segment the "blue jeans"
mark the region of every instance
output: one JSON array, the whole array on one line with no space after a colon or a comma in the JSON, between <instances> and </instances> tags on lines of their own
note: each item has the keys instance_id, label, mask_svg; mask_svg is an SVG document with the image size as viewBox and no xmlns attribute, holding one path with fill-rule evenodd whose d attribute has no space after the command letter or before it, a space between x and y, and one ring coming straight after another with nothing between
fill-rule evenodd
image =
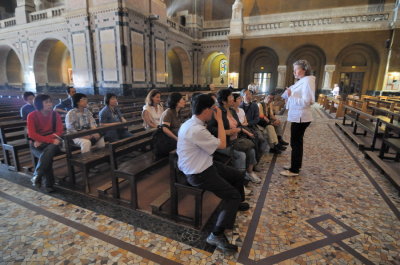
<instances>
[{"instance_id":1,"label":"blue jeans","mask_svg":"<svg viewBox=\"0 0 400 265\"><path fill-rule=\"evenodd\" d=\"M127 129L122 129L118 130L110 130L105 132L105 140L110 141L108 142L113 142L126 138L133 136L132 132L131 134Z\"/></svg>"},{"instance_id":2,"label":"blue jeans","mask_svg":"<svg viewBox=\"0 0 400 265\"><path fill-rule=\"evenodd\" d=\"M31 151L33 155L39 159L34 172L34 179L38 178L40 182L43 177L45 178L45 187L51 187L54 185L53 162L53 157L59 153L60 149L58 145L51 144L47 144L43 143L38 149L31 145Z\"/></svg>"}]
</instances>

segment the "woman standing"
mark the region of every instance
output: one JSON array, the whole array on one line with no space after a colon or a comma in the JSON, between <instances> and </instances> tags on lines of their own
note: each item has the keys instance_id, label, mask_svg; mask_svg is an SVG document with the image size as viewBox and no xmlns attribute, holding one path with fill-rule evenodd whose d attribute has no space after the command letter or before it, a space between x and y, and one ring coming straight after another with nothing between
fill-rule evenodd
<instances>
[{"instance_id":1,"label":"woman standing","mask_svg":"<svg viewBox=\"0 0 400 265\"><path fill-rule=\"evenodd\" d=\"M298 60L293 64L294 70L294 77L299 80L286 90L283 97L287 97L288 120L291 122L291 136L290 143L292 148L291 159L291 165L283 168L287 169L279 173L282 175L290 177L291 176L298 176L302 166L303 148L303 139L306 128L309 126L312 120L312 113L311 106L315 101L315 77L311 75L311 67L308 61L304 60Z\"/></svg>"},{"instance_id":2,"label":"woman standing","mask_svg":"<svg viewBox=\"0 0 400 265\"><path fill-rule=\"evenodd\" d=\"M145 101L145 105L143 107L142 117L144 122L143 126L144 124L145 129L156 128L160 125L160 118L164 110L161 104L161 95L159 91L155 89L152 89L148 94Z\"/></svg>"}]
</instances>

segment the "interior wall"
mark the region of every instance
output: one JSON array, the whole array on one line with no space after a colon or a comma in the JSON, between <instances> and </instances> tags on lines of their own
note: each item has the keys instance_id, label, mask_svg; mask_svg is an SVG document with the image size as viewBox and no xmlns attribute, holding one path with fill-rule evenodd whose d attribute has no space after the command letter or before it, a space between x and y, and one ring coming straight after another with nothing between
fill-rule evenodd
<instances>
[{"instance_id":1,"label":"interior wall","mask_svg":"<svg viewBox=\"0 0 400 265\"><path fill-rule=\"evenodd\" d=\"M23 73L21 64L19 59L17 55L14 50L10 50L7 57L6 69L7 73L7 79L8 83L17 84L22 84L23 82Z\"/></svg>"},{"instance_id":2,"label":"interior wall","mask_svg":"<svg viewBox=\"0 0 400 265\"><path fill-rule=\"evenodd\" d=\"M183 83L183 78L182 65L180 60L177 54L174 50L169 50L167 54L168 61L167 65L168 79L168 84L178 85L182 85Z\"/></svg>"}]
</instances>

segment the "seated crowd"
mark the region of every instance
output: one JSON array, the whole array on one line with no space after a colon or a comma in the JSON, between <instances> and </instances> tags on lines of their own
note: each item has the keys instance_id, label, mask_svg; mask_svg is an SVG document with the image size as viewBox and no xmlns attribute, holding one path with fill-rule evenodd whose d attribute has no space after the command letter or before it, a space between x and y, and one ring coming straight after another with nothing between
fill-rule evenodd
<instances>
[{"instance_id":1,"label":"seated crowd","mask_svg":"<svg viewBox=\"0 0 400 265\"><path fill-rule=\"evenodd\" d=\"M142 113L143 125L146 130L154 129L169 139L169 151L155 156L158 159L176 148L178 157L178 167L186 176L189 184L212 192L223 200L214 229L207 239L208 243L224 250L237 250L237 246L229 244L224 234L225 229L232 229L237 211L246 211L250 206L243 200L252 193L245 187L251 182L257 184L262 182L261 178L255 172L260 171L259 163L269 144L269 152L279 154L286 149L287 143L283 140L281 124L274 114L273 108L274 96L270 94L257 103L253 101L253 92L248 89L243 89L240 94L234 93L229 89L221 89L216 94L193 94L191 102L192 117L184 122L182 111L187 104L181 93L171 93L168 97L165 111L161 101L161 93L153 88L147 95ZM85 94L77 93L73 87L67 89L68 97L54 107L50 95L35 95L29 91L24 94L24 100L28 103L21 108L21 118L27 118L28 134L33 155L37 157L38 161L32 179L33 186L40 187L45 182L46 192L53 192L54 178L52 166L54 156L59 155L64 127L68 134L83 130L93 129L98 126L93 114L88 108L88 99ZM103 135L96 133L72 140L82 153L90 152L94 148L104 148L106 142L114 142L134 135L126 128L108 130ZM117 95L109 93L104 98L105 107L98 113L100 126L107 126L127 122L118 106ZM230 166L213 159L214 152L220 153L230 158ZM65 125L61 122L65 114ZM153 135L153 141L157 141Z\"/></svg>"}]
</instances>

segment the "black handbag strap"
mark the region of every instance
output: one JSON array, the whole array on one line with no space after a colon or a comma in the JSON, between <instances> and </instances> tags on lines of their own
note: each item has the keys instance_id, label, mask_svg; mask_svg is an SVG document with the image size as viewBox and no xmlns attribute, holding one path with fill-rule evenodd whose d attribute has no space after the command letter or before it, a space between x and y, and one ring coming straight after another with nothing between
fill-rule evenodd
<instances>
[{"instance_id":1,"label":"black handbag strap","mask_svg":"<svg viewBox=\"0 0 400 265\"><path fill-rule=\"evenodd\" d=\"M54 134L56 131L56 115L54 111L52 113L52 128Z\"/></svg>"}]
</instances>

